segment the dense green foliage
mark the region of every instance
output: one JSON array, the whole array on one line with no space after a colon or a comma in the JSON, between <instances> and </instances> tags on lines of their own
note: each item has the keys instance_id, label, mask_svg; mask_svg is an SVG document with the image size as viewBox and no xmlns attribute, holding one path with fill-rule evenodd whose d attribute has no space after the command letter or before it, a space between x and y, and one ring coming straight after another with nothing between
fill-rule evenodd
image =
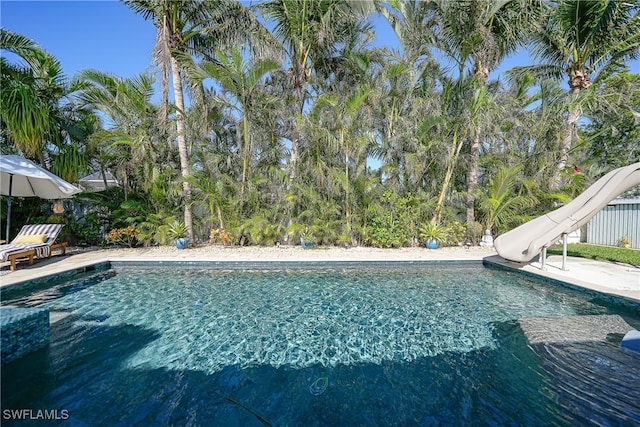
<instances>
[{"instance_id":1,"label":"dense green foliage","mask_svg":"<svg viewBox=\"0 0 640 427\"><path fill-rule=\"evenodd\" d=\"M487 227L496 235L570 200L603 173L638 159L639 76L626 69L626 61L638 57L640 22L638 1L579 0L449 1L326 1L264 0L252 6L234 0L198 1L158 1L126 0L125 5L155 24L158 34L154 55L159 74L124 78L93 70L82 71L68 83L58 62L32 41L2 29L0 49L11 51L24 61L13 63L1 58L0 135L1 152L21 153L74 182L87 170L114 173L122 188L78 197L81 207L65 214L68 228L81 243L96 244L109 230L136 228L136 243L148 245L170 243L169 224L180 221L196 241L209 241L212 230L220 230L236 244L298 243L302 237L319 244L391 246L422 245L429 224L438 224L443 244L476 243ZM507 81L491 74L517 48L530 48L537 57L535 66L511 70ZM397 48L374 46L372 18L388 20L397 38ZM14 210L28 217L47 217L42 205L17 199ZM569 68L571 83L562 82ZM174 104L168 102L171 85ZM163 101L152 102L158 92Z\"/></svg>"},{"instance_id":2,"label":"dense green foliage","mask_svg":"<svg viewBox=\"0 0 640 427\"><path fill-rule=\"evenodd\" d=\"M640 267L640 251L633 249L610 247L582 244L569 244L567 250L567 255L569 256L616 262L629 264ZM562 254L562 248L555 247L547 249L549 254Z\"/></svg>"}]
</instances>

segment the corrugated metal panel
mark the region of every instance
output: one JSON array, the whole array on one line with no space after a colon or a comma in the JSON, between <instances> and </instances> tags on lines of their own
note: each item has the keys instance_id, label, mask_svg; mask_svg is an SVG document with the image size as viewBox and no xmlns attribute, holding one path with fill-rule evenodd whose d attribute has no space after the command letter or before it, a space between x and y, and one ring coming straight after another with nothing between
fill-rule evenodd
<instances>
[{"instance_id":1,"label":"corrugated metal panel","mask_svg":"<svg viewBox=\"0 0 640 427\"><path fill-rule=\"evenodd\" d=\"M587 242L589 243L612 246L618 246L619 239L624 236L628 237L632 248L640 249L640 204L618 204L607 206L595 216L590 221L587 225Z\"/></svg>"},{"instance_id":2,"label":"corrugated metal panel","mask_svg":"<svg viewBox=\"0 0 640 427\"><path fill-rule=\"evenodd\" d=\"M610 205L630 204L640 204L640 198L631 198L627 199L617 198L618 199L614 199L607 204Z\"/></svg>"}]
</instances>

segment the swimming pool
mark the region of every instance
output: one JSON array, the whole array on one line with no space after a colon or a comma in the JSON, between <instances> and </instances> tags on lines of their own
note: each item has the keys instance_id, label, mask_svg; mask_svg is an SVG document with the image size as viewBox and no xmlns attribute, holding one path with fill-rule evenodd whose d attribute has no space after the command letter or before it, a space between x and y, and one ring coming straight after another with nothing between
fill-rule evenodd
<instances>
[{"instance_id":1,"label":"swimming pool","mask_svg":"<svg viewBox=\"0 0 640 427\"><path fill-rule=\"evenodd\" d=\"M609 321L640 327L640 315L635 309L604 302L587 295L476 264L443 265L424 263L324 263L285 265L229 265L216 268L124 267L90 273L60 284L24 294L5 294L3 304L49 307L53 323L50 347L2 368L2 407L68 411L68 425L466 425L554 425L587 423L624 424L640 422L640 357L617 348L621 337L614 332L598 339L598 324ZM545 336L562 318L583 326L581 319L597 319L593 330L582 331L580 340Z\"/></svg>"}]
</instances>

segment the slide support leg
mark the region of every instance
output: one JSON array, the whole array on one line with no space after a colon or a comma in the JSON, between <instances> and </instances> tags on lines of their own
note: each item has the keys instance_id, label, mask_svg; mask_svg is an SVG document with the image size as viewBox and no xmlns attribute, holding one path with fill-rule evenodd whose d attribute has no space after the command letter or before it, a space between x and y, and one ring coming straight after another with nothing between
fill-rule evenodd
<instances>
[{"instance_id":1,"label":"slide support leg","mask_svg":"<svg viewBox=\"0 0 640 427\"><path fill-rule=\"evenodd\" d=\"M546 264L547 250L546 246L542 248L542 252L540 256L541 258L541 270L545 270L546 268Z\"/></svg>"},{"instance_id":2,"label":"slide support leg","mask_svg":"<svg viewBox=\"0 0 640 427\"><path fill-rule=\"evenodd\" d=\"M568 271L568 269L566 265L567 263L567 250L568 234L563 232L562 237L563 243L562 264L562 270L564 271Z\"/></svg>"}]
</instances>

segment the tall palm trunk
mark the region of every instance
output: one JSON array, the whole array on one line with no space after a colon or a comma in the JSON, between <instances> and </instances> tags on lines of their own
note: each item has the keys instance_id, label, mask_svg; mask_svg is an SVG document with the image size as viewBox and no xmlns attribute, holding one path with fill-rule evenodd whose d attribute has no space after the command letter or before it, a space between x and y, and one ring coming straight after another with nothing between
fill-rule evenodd
<instances>
[{"instance_id":1,"label":"tall palm trunk","mask_svg":"<svg viewBox=\"0 0 640 427\"><path fill-rule=\"evenodd\" d=\"M349 147L347 142L345 144L344 129L340 129L340 146L345 148L345 217L348 237L351 238L351 232L352 228L351 221L351 207L350 200L349 183L350 179L349 172Z\"/></svg>"},{"instance_id":2,"label":"tall palm trunk","mask_svg":"<svg viewBox=\"0 0 640 427\"><path fill-rule=\"evenodd\" d=\"M453 149L451 153L439 196L431 223L439 223L441 219L442 209L444 204L444 200L449 187L457 159L463 144L464 138L458 139L458 135L457 131L454 131L453 138Z\"/></svg>"},{"instance_id":3,"label":"tall palm trunk","mask_svg":"<svg viewBox=\"0 0 640 427\"><path fill-rule=\"evenodd\" d=\"M475 203L475 198L474 194L478 181L479 159L480 146L481 144L479 135L476 133L471 146L468 175L467 178L467 188L466 211L466 222L470 223L475 221L475 211L474 207Z\"/></svg>"},{"instance_id":4,"label":"tall palm trunk","mask_svg":"<svg viewBox=\"0 0 640 427\"><path fill-rule=\"evenodd\" d=\"M565 168L567 164L574 137L577 131L577 124L582 112L580 106L570 106L566 121L566 125L563 134L559 154L559 158L554 175L551 181L551 189L558 189L561 184L561 179L560 174ZM570 100L574 100L580 92L581 88L578 86L571 89Z\"/></svg>"},{"instance_id":5,"label":"tall palm trunk","mask_svg":"<svg viewBox=\"0 0 640 427\"><path fill-rule=\"evenodd\" d=\"M297 123L295 121L295 117L291 117L289 124L290 128L291 150L289 164L289 173L288 182L286 188L286 193L290 195L293 190L297 177L297 166L299 157L300 133ZM286 216L288 229L293 223L293 218L295 199L296 198L290 197L286 209ZM295 90L297 97L297 105L296 111L302 114L304 105L304 93L302 87ZM294 243L288 240L288 234L286 236L287 243Z\"/></svg>"},{"instance_id":6,"label":"tall palm trunk","mask_svg":"<svg viewBox=\"0 0 640 427\"><path fill-rule=\"evenodd\" d=\"M297 164L299 156L299 145L300 135L298 131L297 126L293 125L291 131L291 138L292 144L289 165L289 173L288 182L286 188L286 194L290 195L293 190L297 175ZM293 223L293 217L295 198L291 197L288 197L285 218L287 218L287 228L291 227ZM295 243L288 240L288 231L285 240L291 244Z\"/></svg>"},{"instance_id":7,"label":"tall palm trunk","mask_svg":"<svg viewBox=\"0 0 640 427\"><path fill-rule=\"evenodd\" d=\"M178 147L180 161L181 173L184 180L183 183L184 222L188 230L189 237L192 241L194 237L191 202L191 186L187 179L190 175L186 139L186 135L184 113L185 109L184 104L183 92L180 67L176 59L171 57L171 63L175 103L177 109L176 120L176 124Z\"/></svg>"},{"instance_id":8,"label":"tall palm trunk","mask_svg":"<svg viewBox=\"0 0 640 427\"><path fill-rule=\"evenodd\" d=\"M288 191L291 191L292 187L296 180L297 176L297 164L299 157L299 145L300 135L295 124L291 132L292 136L291 142L292 144L289 163L289 178Z\"/></svg>"},{"instance_id":9,"label":"tall palm trunk","mask_svg":"<svg viewBox=\"0 0 640 427\"><path fill-rule=\"evenodd\" d=\"M474 138L470 148L470 158L467 179L466 222L470 223L475 221L475 198L474 194L478 183L480 148L481 144L480 135L480 125L478 124L474 130ZM482 86L486 87L490 72L489 67L485 66L480 60L476 60L475 69L475 76L477 80Z\"/></svg>"},{"instance_id":10,"label":"tall palm trunk","mask_svg":"<svg viewBox=\"0 0 640 427\"><path fill-rule=\"evenodd\" d=\"M289 166L289 178L288 191L290 191L297 177L297 164L299 157L300 134L297 123L295 122L295 118L291 118L291 141L292 145L291 150ZM304 109L304 90L301 84L295 89L296 97L296 112L302 114ZM304 77L298 77L297 80L302 81Z\"/></svg>"},{"instance_id":11,"label":"tall palm trunk","mask_svg":"<svg viewBox=\"0 0 640 427\"><path fill-rule=\"evenodd\" d=\"M251 151L250 135L249 130L249 126L248 119L246 113L246 109L247 108L243 109L242 126L243 130L242 163L242 180L241 185L240 206L241 211L244 207L245 195L245 190L248 172L248 168L249 158Z\"/></svg>"}]
</instances>

